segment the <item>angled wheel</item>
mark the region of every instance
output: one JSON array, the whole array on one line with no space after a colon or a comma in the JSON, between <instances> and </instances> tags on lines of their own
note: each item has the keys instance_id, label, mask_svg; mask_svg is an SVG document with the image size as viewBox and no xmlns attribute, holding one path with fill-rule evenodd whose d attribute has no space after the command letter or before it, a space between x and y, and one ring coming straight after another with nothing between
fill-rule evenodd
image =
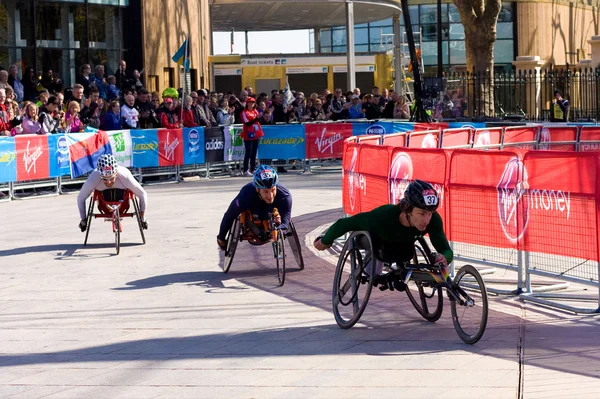
<instances>
[{"instance_id":1,"label":"angled wheel","mask_svg":"<svg viewBox=\"0 0 600 399\"><path fill-rule=\"evenodd\" d=\"M115 240L116 254L118 255L120 252L120 241L121 221L119 211L118 209L115 209L114 214L114 222L113 229L114 227Z\"/></svg>"},{"instance_id":2,"label":"angled wheel","mask_svg":"<svg viewBox=\"0 0 600 399\"><path fill-rule=\"evenodd\" d=\"M95 201L94 202L94 198L92 195L88 209L87 216L87 224L84 242L84 246L87 245L87 242L91 225L91 223L93 219L93 209Z\"/></svg>"},{"instance_id":3,"label":"angled wheel","mask_svg":"<svg viewBox=\"0 0 600 399\"><path fill-rule=\"evenodd\" d=\"M416 281L410 280L407 284L406 293L409 299L419 314L428 321L435 322L441 317L443 309L443 300L442 289L436 287L434 283ZM416 252L419 251L426 260L425 251L416 245L415 255L413 259L413 264L418 264L419 260Z\"/></svg>"},{"instance_id":4,"label":"angled wheel","mask_svg":"<svg viewBox=\"0 0 600 399\"><path fill-rule=\"evenodd\" d=\"M234 221L226 237L227 247L225 251L224 261L223 268L224 273L228 272L230 268L236 251L240 236L240 232L241 226L240 221L238 216Z\"/></svg>"},{"instance_id":5,"label":"angled wheel","mask_svg":"<svg viewBox=\"0 0 600 399\"><path fill-rule=\"evenodd\" d=\"M136 217L138 224L139 229L142 240L142 243L145 244L146 242L143 226L142 228L142 222L140 214L140 210L137 198L133 197L133 203Z\"/></svg>"},{"instance_id":6,"label":"angled wheel","mask_svg":"<svg viewBox=\"0 0 600 399\"><path fill-rule=\"evenodd\" d=\"M284 235L281 230L277 229L277 239L273 243L274 257L276 258L277 270L279 286L282 286L285 282L285 274L286 270L285 258Z\"/></svg>"},{"instance_id":7,"label":"angled wheel","mask_svg":"<svg viewBox=\"0 0 600 399\"><path fill-rule=\"evenodd\" d=\"M461 340L468 344L473 344L480 340L486 328L488 315L488 302L487 293L484 282L479 272L472 265L465 265L458 270L452 284L453 289L463 303L461 304L451 296L451 308L453 324Z\"/></svg>"},{"instance_id":8,"label":"angled wheel","mask_svg":"<svg viewBox=\"0 0 600 399\"><path fill-rule=\"evenodd\" d=\"M304 263L302 254L301 249L301 244L296 230L293 221L290 221L289 232L287 233L289 245L300 270L304 270Z\"/></svg>"},{"instance_id":9,"label":"angled wheel","mask_svg":"<svg viewBox=\"0 0 600 399\"><path fill-rule=\"evenodd\" d=\"M360 318L365 310L372 290L375 271L375 266L373 246L369 233L362 231L353 232L344 245L339 257L334 277L332 299L334 316L338 326L344 329L351 328Z\"/></svg>"}]
</instances>

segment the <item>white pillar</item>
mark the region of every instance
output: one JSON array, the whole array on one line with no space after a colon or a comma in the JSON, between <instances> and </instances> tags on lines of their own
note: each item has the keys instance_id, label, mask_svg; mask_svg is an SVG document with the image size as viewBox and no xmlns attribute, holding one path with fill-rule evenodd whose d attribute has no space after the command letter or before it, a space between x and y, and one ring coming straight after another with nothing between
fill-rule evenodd
<instances>
[{"instance_id":1,"label":"white pillar","mask_svg":"<svg viewBox=\"0 0 600 399\"><path fill-rule=\"evenodd\" d=\"M596 68L600 66L600 36L592 36L592 37L588 42L591 46L592 52L591 50L592 56L592 68Z\"/></svg>"},{"instance_id":2,"label":"white pillar","mask_svg":"<svg viewBox=\"0 0 600 399\"><path fill-rule=\"evenodd\" d=\"M394 61L394 91L399 94L402 90L402 84L405 78L404 74L402 70L402 64L401 59L402 55L401 42L401 35L400 16L396 14L393 18L393 31Z\"/></svg>"},{"instance_id":3,"label":"white pillar","mask_svg":"<svg viewBox=\"0 0 600 399\"><path fill-rule=\"evenodd\" d=\"M353 1L347 0L346 5L346 21L347 63L347 84L348 90L352 90L356 87L355 66L355 56L354 33L354 16Z\"/></svg>"},{"instance_id":4,"label":"white pillar","mask_svg":"<svg viewBox=\"0 0 600 399\"><path fill-rule=\"evenodd\" d=\"M516 60L511 63L516 67L517 73L521 70L523 74L527 74L531 71L534 72L534 83L526 85L526 100L532 99L535 101L527 101L526 109L525 111L530 118L540 118L541 100L540 96L541 94L541 67L544 63L539 56L518 56Z\"/></svg>"}]
</instances>

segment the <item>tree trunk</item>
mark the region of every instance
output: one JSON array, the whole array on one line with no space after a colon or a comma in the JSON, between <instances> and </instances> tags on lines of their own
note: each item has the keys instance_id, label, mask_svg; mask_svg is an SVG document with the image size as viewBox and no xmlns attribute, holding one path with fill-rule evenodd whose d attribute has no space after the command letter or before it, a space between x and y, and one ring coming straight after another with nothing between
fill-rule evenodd
<instances>
[{"instance_id":1,"label":"tree trunk","mask_svg":"<svg viewBox=\"0 0 600 399\"><path fill-rule=\"evenodd\" d=\"M496 26L497 18L501 9L501 0L453 0L459 12L464 27L467 70L473 74L467 88L469 115L494 117L494 97L493 76L494 60L493 53L496 36Z\"/></svg>"}]
</instances>

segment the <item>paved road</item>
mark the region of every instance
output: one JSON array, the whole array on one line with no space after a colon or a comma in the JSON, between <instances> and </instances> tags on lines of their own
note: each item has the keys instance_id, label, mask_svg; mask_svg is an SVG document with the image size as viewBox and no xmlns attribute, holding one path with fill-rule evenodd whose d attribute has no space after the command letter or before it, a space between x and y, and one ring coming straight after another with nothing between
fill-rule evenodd
<instances>
[{"instance_id":1,"label":"paved road","mask_svg":"<svg viewBox=\"0 0 600 399\"><path fill-rule=\"evenodd\" d=\"M600 386L599 317L568 315L521 302L510 297L492 297L488 329L481 341L473 346L463 344L453 330L449 309L435 325L420 319L404 294L375 291L361 322L348 331L337 328L331 313L331 288L334 269L331 258L305 250L306 269L300 273L290 259L286 284L279 288L269 246L254 248L241 244L229 275L222 274L215 238L222 212L246 179L228 178L150 187L148 243L142 247L135 225L127 220L122 238L124 245L119 256L114 256L109 225L98 221L92 225L91 245L82 248L74 195L44 198L0 204L3 233L0 243L0 398L366 398L377 397L504 398L597 397ZM294 194L294 217L302 240L311 240L316 228L341 216L340 174L299 175L291 172L281 178Z\"/></svg>"}]
</instances>

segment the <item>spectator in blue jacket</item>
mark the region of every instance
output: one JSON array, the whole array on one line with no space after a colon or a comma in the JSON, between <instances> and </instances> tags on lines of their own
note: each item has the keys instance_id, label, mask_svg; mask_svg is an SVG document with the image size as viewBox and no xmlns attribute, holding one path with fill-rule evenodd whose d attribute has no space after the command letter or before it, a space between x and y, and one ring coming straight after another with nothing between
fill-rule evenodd
<instances>
[{"instance_id":1,"label":"spectator in blue jacket","mask_svg":"<svg viewBox=\"0 0 600 399\"><path fill-rule=\"evenodd\" d=\"M114 130L118 130L122 129L121 122L120 108L120 104L118 100L112 100L109 105L109 109L107 113L104 120L104 130L109 131Z\"/></svg>"},{"instance_id":2,"label":"spectator in blue jacket","mask_svg":"<svg viewBox=\"0 0 600 399\"><path fill-rule=\"evenodd\" d=\"M365 114L362 110L362 104L359 96L355 94L351 96L351 104L349 108L348 109L348 119L354 119L365 118Z\"/></svg>"}]
</instances>

